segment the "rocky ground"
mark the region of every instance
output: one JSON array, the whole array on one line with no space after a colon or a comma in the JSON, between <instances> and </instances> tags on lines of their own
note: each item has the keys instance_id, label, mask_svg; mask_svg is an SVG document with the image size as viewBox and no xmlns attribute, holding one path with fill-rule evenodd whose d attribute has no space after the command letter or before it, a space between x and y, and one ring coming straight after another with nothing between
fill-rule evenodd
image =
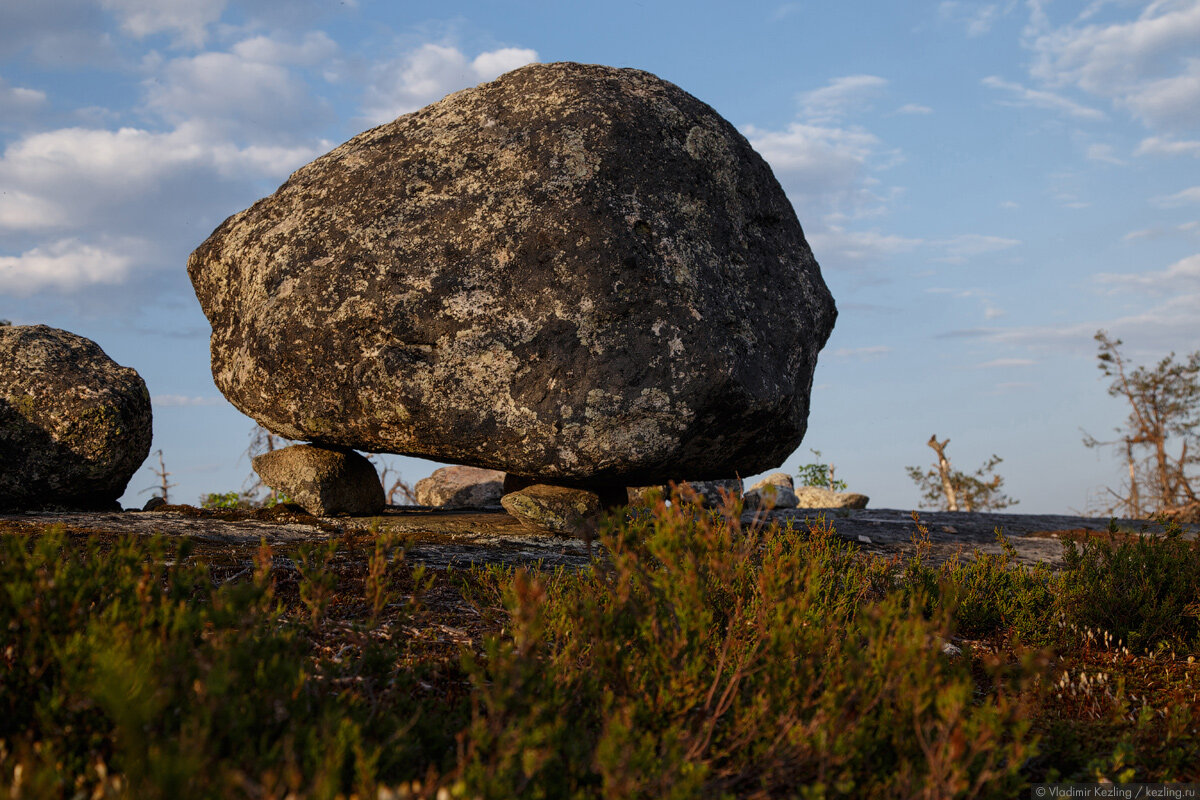
<instances>
[{"instance_id":1,"label":"rocky ground","mask_svg":"<svg viewBox=\"0 0 1200 800\"><path fill-rule=\"evenodd\" d=\"M288 546L351 534L390 531L410 541L408 561L440 569L486 563L548 567L585 565L597 546L584 540L530 532L499 508L466 511L392 506L376 517L312 517L292 506L250 511L199 510L190 506L167 506L152 512L33 512L0 515L0 532L35 533L57 524L75 533L187 536L201 544L236 550L266 541L273 546ZM967 558L975 551L1001 552L994 532L1000 529L1016 549L1017 560L1027 565L1042 561L1053 567L1061 565L1062 540L1108 535L1109 520L1074 516L952 512L922 512L919 520L928 530L931 556L940 562L960 552ZM918 528L911 511L887 509L837 510L796 509L743 515L744 525L756 520L803 523L824 514L839 535L857 544L862 550L888 556L913 552ZM1141 533L1162 534L1162 525L1148 521L1115 520L1120 535ZM1200 525L1184 525L1185 535L1193 539L1200 531Z\"/></svg>"}]
</instances>

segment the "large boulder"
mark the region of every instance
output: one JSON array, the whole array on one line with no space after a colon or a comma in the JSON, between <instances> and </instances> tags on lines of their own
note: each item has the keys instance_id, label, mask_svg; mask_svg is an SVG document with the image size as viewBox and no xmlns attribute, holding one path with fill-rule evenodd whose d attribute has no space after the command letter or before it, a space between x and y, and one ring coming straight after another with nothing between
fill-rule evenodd
<instances>
[{"instance_id":1,"label":"large boulder","mask_svg":"<svg viewBox=\"0 0 1200 800\"><path fill-rule=\"evenodd\" d=\"M870 497L859 493L839 492L820 487L805 486L796 489L797 501L797 506L801 508L820 508L861 509L866 508Z\"/></svg>"},{"instance_id":2,"label":"large boulder","mask_svg":"<svg viewBox=\"0 0 1200 800\"><path fill-rule=\"evenodd\" d=\"M554 485L620 486L661 483L683 474L700 480L760 472L784 461L805 434L813 369L837 314L790 203L766 163L734 127L696 97L644 71L569 63L527 66L359 135L293 174L276 193L228 219L189 257L188 272L212 328L211 353L215 383L234 405L269 429L290 439L492 468Z\"/></svg>"},{"instance_id":3,"label":"large boulder","mask_svg":"<svg viewBox=\"0 0 1200 800\"><path fill-rule=\"evenodd\" d=\"M111 509L149 453L152 436L151 401L144 382L135 370L115 364L95 342L65 331L38 324L34 326L0 326L0 509L72 508Z\"/></svg>"},{"instance_id":4,"label":"large boulder","mask_svg":"<svg viewBox=\"0 0 1200 800\"><path fill-rule=\"evenodd\" d=\"M450 466L437 469L430 476L418 481L414 488L418 505L449 508L473 508L498 505L502 496L505 476L503 472L464 466Z\"/></svg>"}]
</instances>

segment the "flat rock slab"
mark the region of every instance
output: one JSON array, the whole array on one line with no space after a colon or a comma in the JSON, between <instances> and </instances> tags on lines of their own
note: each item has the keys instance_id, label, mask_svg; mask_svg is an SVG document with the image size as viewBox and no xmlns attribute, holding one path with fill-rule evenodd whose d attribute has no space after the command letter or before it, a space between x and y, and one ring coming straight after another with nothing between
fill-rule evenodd
<instances>
[{"instance_id":1,"label":"flat rock slab","mask_svg":"<svg viewBox=\"0 0 1200 800\"><path fill-rule=\"evenodd\" d=\"M338 537L347 533L391 532L411 540L407 560L439 569L489 563L515 566L584 567L597 548L581 540L531 532L504 512L482 510L462 511L392 506L378 516L317 518L304 515L278 515L279 519L256 519L243 511L238 519L174 506L174 510L151 512L32 512L0 515L0 532L36 533L57 524L78 533L185 536L213 544L252 547L264 539L273 546L286 546ZM1016 549L1018 562L1029 565L1042 561L1053 568L1062 566L1062 540L1108 532L1108 519L1058 515L1030 515L959 512L923 512L919 519L929 530L930 558L941 562L958 553L969 559L975 549L994 554L1002 552L993 532L999 527ZM884 556L912 554L916 529L910 511L883 509L845 510L791 509L743 516L743 523L792 520L799 527L823 514L839 534L864 550ZM1161 534L1163 527L1150 521L1116 520L1122 531ZM1196 539L1200 525L1183 525L1186 538Z\"/></svg>"}]
</instances>

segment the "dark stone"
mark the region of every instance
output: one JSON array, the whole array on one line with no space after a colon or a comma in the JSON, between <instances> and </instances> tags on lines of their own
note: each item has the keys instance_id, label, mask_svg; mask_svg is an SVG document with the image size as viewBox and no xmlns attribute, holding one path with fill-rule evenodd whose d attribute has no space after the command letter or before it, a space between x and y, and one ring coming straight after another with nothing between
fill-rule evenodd
<instances>
[{"instance_id":1,"label":"dark stone","mask_svg":"<svg viewBox=\"0 0 1200 800\"><path fill-rule=\"evenodd\" d=\"M134 369L118 366L94 342L71 333L42 325L30 326L0 326L0 508L33 510L45 508L120 509L117 500L149 453L152 435L151 401L144 382Z\"/></svg>"},{"instance_id":2,"label":"dark stone","mask_svg":"<svg viewBox=\"0 0 1200 800\"><path fill-rule=\"evenodd\" d=\"M141 510L147 512L156 510L167 505L167 501L163 497L155 495L148 499Z\"/></svg>"},{"instance_id":3,"label":"dark stone","mask_svg":"<svg viewBox=\"0 0 1200 800\"><path fill-rule=\"evenodd\" d=\"M837 312L792 207L768 166L738 131L707 105L668 82L639 70L561 63L527 66L362 134L294 173L276 193L224 222L189 258L188 272L212 328L212 368L216 384L234 405L277 434L318 444L401 454L501 470L546 483L580 487L646 485L688 474L697 480L760 472L777 465L797 447L805 431L816 356L832 330Z\"/></svg>"},{"instance_id":4,"label":"dark stone","mask_svg":"<svg viewBox=\"0 0 1200 800\"><path fill-rule=\"evenodd\" d=\"M271 451L255 457L252 462L253 468L265 484L284 495L315 517L343 514L364 516L378 514L387 503L376 469L366 458L351 450L332 449L300 444Z\"/></svg>"}]
</instances>

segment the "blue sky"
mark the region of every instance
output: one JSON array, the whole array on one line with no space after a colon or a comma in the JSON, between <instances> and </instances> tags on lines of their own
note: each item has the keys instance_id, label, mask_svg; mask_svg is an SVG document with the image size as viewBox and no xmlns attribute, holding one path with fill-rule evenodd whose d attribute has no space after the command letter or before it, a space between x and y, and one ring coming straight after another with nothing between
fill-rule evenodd
<instances>
[{"instance_id":1,"label":"blue sky","mask_svg":"<svg viewBox=\"0 0 1200 800\"><path fill-rule=\"evenodd\" d=\"M0 316L19 324L45 323L87 336L144 377L154 399L155 449L162 448L180 501L242 487L250 469L243 453L253 425L215 390L208 367L208 327L185 274L186 257L222 220L277 188L289 172L360 131L530 61L581 61L648 69L704 100L738 127L772 166L791 199L840 309L838 325L818 364L808 437L783 467L792 472L817 449L876 507L913 508L919 498L903 467L932 463L929 434L948 437L954 466L971 471L994 452L1019 512L1086 510L1121 474L1112 455L1083 448L1081 428L1104 439L1126 416L1095 368L1095 330L1121 337L1138 363L1200 349L1200 0L1061 2L606 2L372 2L368 0L5 0L0 5ZM124 503L141 505L155 480L147 465L133 478ZM412 482L437 465L395 457L391 463Z\"/></svg>"}]
</instances>

